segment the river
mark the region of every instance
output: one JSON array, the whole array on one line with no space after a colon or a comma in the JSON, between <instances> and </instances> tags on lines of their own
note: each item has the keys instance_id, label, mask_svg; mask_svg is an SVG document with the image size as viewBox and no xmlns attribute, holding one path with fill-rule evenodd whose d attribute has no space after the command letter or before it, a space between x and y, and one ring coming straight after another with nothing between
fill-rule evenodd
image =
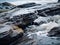
<instances>
[{"instance_id":1,"label":"river","mask_svg":"<svg viewBox=\"0 0 60 45\"><path fill-rule=\"evenodd\" d=\"M35 20L35 23L36 21L38 22L37 20L44 21L45 23L42 24L39 24L39 25L31 25L27 27L26 28L27 31L25 32L25 34L24 34L25 36L24 35L22 40L21 39L17 43L16 45L60 45L60 37L49 37L47 36L48 33L47 32L49 32L53 27L56 27L60 25L60 21L59 20L60 20L60 16L59 15L55 15L56 16L40 17L38 18L37 20ZM40 19L39 18L42 18L43 20ZM54 20L52 21L52 19ZM50 20L50 21L47 21ZM40 23L40 22L39 23ZM56 23L57 22L57 23Z\"/></svg>"}]
</instances>

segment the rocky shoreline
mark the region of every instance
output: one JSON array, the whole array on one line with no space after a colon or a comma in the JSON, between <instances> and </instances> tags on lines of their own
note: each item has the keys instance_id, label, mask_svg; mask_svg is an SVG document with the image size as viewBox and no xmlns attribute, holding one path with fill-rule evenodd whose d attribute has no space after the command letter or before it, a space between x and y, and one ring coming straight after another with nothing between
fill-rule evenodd
<instances>
[{"instance_id":1,"label":"rocky shoreline","mask_svg":"<svg viewBox=\"0 0 60 45\"><path fill-rule=\"evenodd\" d=\"M11 42L15 42L16 40L19 40L19 41L18 41L16 42L20 42L19 43L19 44L24 45L25 44L26 45L30 44L33 45L37 45L38 42L38 45L39 45L39 41L41 44L42 45L46 45L51 44L49 45L54 44L52 45L56 44L56 41L59 45L60 42L57 40L54 39L56 38L52 39L49 37L60 37L60 3L52 3L54 4L50 3L52 4L38 5L34 3L30 4L28 4L29 5L31 5L31 6L31 7L27 6L26 8L27 3L26 5L25 3L25 6L24 8L19 9L21 8L19 7L17 7L13 9L10 11L3 13L0 14L0 18L1 16L0 21L0 45L7 45L12 44L10 45L14 44ZM29 39L25 39L24 37L25 41L23 41L23 44L22 42L21 44L20 41L21 40L23 40L22 38L24 35L24 33L26 37L30 38ZM34 39L31 41L31 44L29 40L30 39ZM21 5L23 7L24 5ZM24 42L26 42L28 43L24 43ZM50 41L53 40L55 41ZM32 5L32 4L33 4L33 5L33 7ZM45 41L46 39L46 43ZM36 44L35 42L36 40Z\"/></svg>"}]
</instances>

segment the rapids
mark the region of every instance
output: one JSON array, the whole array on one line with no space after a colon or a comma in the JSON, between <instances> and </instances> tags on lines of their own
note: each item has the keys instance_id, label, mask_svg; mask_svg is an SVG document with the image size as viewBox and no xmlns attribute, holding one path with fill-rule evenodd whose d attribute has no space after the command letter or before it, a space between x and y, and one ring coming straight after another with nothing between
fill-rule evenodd
<instances>
[{"instance_id":1,"label":"rapids","mask_svg":"<svg viewBox=\"0 0 60 45\"><path fill-rule=\"evenodd\" d=\"M48 33L46 32L48 32L54 27L59 27L60 25L60 15L56 15L54 16L43 17L39 17L35 20L34 21L35 23L39 23L40 24L38 25L31 25L27 27L26 27L25 31L26 29L26 33L24 37L23 38L22 42L18 42L17 45L60 45L60 37L48 37L47 35ZM40 22L44 21L43 22L45 23L41 24L40 23Z\"/></svg>"}]
</instances>

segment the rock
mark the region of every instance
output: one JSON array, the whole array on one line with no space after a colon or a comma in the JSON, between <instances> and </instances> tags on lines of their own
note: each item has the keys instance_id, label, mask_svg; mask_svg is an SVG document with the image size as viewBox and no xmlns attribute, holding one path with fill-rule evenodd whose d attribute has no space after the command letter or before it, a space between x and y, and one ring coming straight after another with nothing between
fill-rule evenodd
<instances>
[{"instance_id":1,"label":"rock","mask_svg":"<svg viewBox=\"0 0 60 45\"><path fill-rule=\"evenodd\" d=\"M11 22L12 22L16 25L19 25L20 27L24 27L33 23L33 21L38 17L33 13L27 13L29 14L24 14L20 16L14 16L11 20L10 18Z\"/></svg>"},{"instance_id":2,"label":"rock","mask_svg":"<svg viewBox=\"0 0 60 45\"><path fill-rule=\"evenodd\" d=\"M32 7L38 5L42 5L40 4L32 3L29 3L25 4L16 6L19 8L27 8Z\"/></svg>"},{"instance_id":3,"label":"rock","mask_svg":"<svg viewBox=\"0 0 60 45\"><path fill-rule=\"evenodd\" d=\"M46 13L42 11L44 10L37 10L39 16L46 17L47 15L48 14L44 14Z\"/></svg>"},{"instance_id":4,"label":"rock","mask_svg":"<svg viewBox=\"0 0 60 45\"><path fill-rule=\"evenodd\" d=\"M19 33L24 33L24 30L23 29L18 27L19 26L12 25L13 30L15 30Z\"/></svg>"},{"instance_id":5,"label":"rock","mask_svg":"<svg viewBox=\"0 0 60 45\"><path fill-rule=\"evenodd\" d=\"M58 8L55 7L54 9L52 8L48 9L48 7L46 10L42 10L41 14L38 10L39 13L37 14L44 17L47 16L53 16L57 14L60 14L59 12L60 8L56 7Z\"/></svg>"},{"instance_id":6,"label":"rock","mask_svg":"<svg viewBox=\"0 0 60 45\"><path fill-rule=\"evenodd\" d=\"M56 27L52 28L48 33L48 36L53 37L60 37L60 27Z\"/></svg>"},{"instance_id":7,"label":"rock","mask_svg":"<svg viewBox=\"0 0 60 45\"><path fill-rule=\"evenodd\" d=\"M59 11L60 13L60 3L55 3L51 4L53 3L45 5L44 5L40 7L41 8L37 10L39 16L43 16L44 17L49 16L53 16L57 14L60 14ZM48 6L49 5L51 6Z\"/></svg>"},{"instance_id":8,"label":"rock","mask_svg":"<svg viewBox=\"0 0 60 45\"><path fill-rule=\"evenodd\" d=\"M16 40L20 39L23 35L24 31L20 28L16 27L18 26L14 26L10 25L12 26L4 26L6 27L1 26L0 29L1 27L0 34L0 45L8 45L15 42ZM2 27L3 27L3 28L2 29ZM8 28L7 29L7 27L8 27Z\"/></svg>"},{"instance_id":9,"label":"rock","mask_svg":"<svg viewBox=\"0 0 60 45\"><path fill-rule=\"evenodd\" d=\"M7 2L2 2L4 3L0 3L0 13L8 11L15 7L16 6L12 4Z\"/></svg>"},{"instance_id":10,"label":"rock","mask_svg":"<svg viewBox=\"0 0 60 45\"><path fill-rule=\"evenodd\" d=\"M12 6L10 5L14 6L14 5L8 2L2 2L4 3L0 3L0 5L5 5L3 6L7 5L5 6Z\"/></svg>"},{"instance_id":11,"label":"rock","mask_svg":"<svg viewBox=\"0 0 60 45\"><path fill-rule=\"evenodd\" d=\"M60 0L57 1L60 2Z\"/></svg>"},{"instance_id":12,"label":"rock","mask_svg":"<svg viewBox=\"0 0 60 45\"><path fill-rule=\"evenodd\" d=\"M1 27L0 25L0 45L6 44L10 41L8 41L11 33L13 33L13 31L12 31L10 26L6 25L2 25ZM7 29L7 27L8 27L8 28Z\"/></svg>"},{"instance_id":13,"label":"rock","mask_svg":"<svg viewBox=\"0 0 60 45\"><path fill-rule=\"evenodd\" d=\"M10 26L6 25L2 25L1 27L0 25L0 38L4 38L6 36L11 34L12 32L11 28L12 29ZM8 27L8 28L7 29L7 27Z\"/></svg>"}]
</instances>

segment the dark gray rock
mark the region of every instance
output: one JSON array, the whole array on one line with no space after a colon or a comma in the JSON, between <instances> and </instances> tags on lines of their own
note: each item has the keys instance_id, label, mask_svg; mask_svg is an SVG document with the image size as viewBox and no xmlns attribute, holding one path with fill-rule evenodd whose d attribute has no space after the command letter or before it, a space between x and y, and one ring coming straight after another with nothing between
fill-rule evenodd
<instances>
[{"instance_id":1,"label":"dark gray rock","mask_svg":"<svg viewBox=\"0 0 60 45\"><path fill-rule=\"evenodd\" d=\"M47 16L53 16L59 14L60 14L59 11L60 13L60 8L58 6L57 8L55 7L51 8L46 8L42 10L37 10L38 14L39 15L44 17ZM54 9L53 10L53 8L54 8Z\"/></svg>"},{"instance_id":2,"label":"dark gray rock","mask_svg":"<svg viewBox=\"0 0 60 45\"><path fill-rule=\"evenodd\" d=\"M2 38L0 38L0 45L9 45L13 43L14 45L14 41L15 43L18 39L22 38L23 34L24 33L18 33L14 31L13 32L11 35L8 35Z\"/></svg>"},{"instance_id":3,"label":"dark gray rock","mask_svg":"<svg viewBox=\"0 0 60 45\"><path fill-rule=\"evenodd\" d=\"M26 3L28 4L19 5L15 7L22 8L27 8L32 7L37 5L41 5L42 4L30 3Z\"/></svg>"},{"instance_id":4,"label":"dark gray rock","mask_svg":"<svg viewBox=\"0 0 60 45\"><path fill-rule=\"evenodd\" d=\"M60 3L54 3L56 4L53 3L54 6L51 5L53 4L49 4L43 7L41 5L42 9L36 10L37 11L39 16L43 16L44 17L49 16L53 16L59 14L60 14L59 11L60 13ZM50 5L52 7L47 6Z\"/></svg>"},{"instance_id":5,"label":"dark gray rock","mask_svg":"<svg viewBox=\"0 0 60 45\"><path fill-rule=\"evenodd\" d=\"M0 26L0 45L8 45L15 42L17 40L21 38L22 38L23 34L23 30L19 29L15 30L12 30L15 29L17 27L13 28L12 26L13 29L12 29L10 28L12 27L8 26L3 27L5 26ZM7 27L8 27L8 28L7 29ZM18 30L20 31L17 31Z\"/></svg>"},{"instance_id":6,"label":"dark gray rock","mask_svg":"<svg viewBox=\"0 0 60 45\"><path fill-rule=\"evenodd\" d=\"M56 27L52 28L48 33L48 36L53 37L60 37L60 27Z\"/></svg>"},{"instance_id":7,"label":"dark gray rock","mask_svg":"<svg viewBox=\"0 0 60 45\"><path fill-rule=\"evenodd\" d=\"M33 22L37 17L35 14L36 13L27 13L29 14L24 14L19 16L15 16L11 19L9 20L12 22L14 23L12 24L19 25L21 27L32 24Z\"/></svg>"},{"instance_id":8,"label":"dark gray rock","mask_svg":"<svg viewBox=\"0 0 60 45\"><path fill-rule=\"evenodd\" d=\"M57 1L60 2L60 0Z\"/></svg>"}]
</instances>

